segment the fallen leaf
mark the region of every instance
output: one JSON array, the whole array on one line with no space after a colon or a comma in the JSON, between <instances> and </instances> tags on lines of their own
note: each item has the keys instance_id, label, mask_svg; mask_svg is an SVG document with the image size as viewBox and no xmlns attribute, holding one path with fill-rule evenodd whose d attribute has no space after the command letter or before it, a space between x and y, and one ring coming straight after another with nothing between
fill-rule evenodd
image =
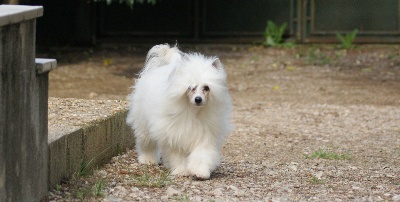
<instances>
[{"instance_id":1,"label":"fallen leaf","mask_svg":"<svg viewBox=\"0 0 400 202\"><path fill-rule=\"evenodd\" d=\"M110 59L103 59L103 64L104 66L108 66L108 65L112 64L112 60Z\"/></svg>"},{"instance_id":2,"label":"fallen leaf","mask_svg":"<svg viewBox=\"0 0 400 202\"><path fill-rule=\"evenodd\" d=\"M372 68L370 67L366 68L364 68L360 71L364 72L368 72L372 71Z\"/></svg>"},{"instance_id":3,"label":"fallen leaf","mask_svg":"<svg viewBox=\"0 0 400 202\"><path fill-rule=\"evenodd\" d=\"M293 71L297 69L293 66L288 66L286 69L290 71Z\"/></svg>"}]
</instances>

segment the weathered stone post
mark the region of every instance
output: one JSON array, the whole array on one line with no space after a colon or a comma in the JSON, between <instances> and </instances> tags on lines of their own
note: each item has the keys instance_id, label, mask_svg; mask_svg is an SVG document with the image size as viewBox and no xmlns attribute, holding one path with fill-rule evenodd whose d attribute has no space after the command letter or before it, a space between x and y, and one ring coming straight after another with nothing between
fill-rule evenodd
<instances>
[{"instance_id":1,"label":"weathered stone post","mask_svg":"<svg viewBox=\"0 0 400 202\"><path fill-rule=\"evenodd\" d=\"M37 72L35 61L35 48L36 18L43 15L43 8L40 6L18 6L0 5L0 118L0 201L39 201L48 193L48 151L47 134L48 128L47 121L47 74L41 74Z\"/></svg>"}]
</instances>

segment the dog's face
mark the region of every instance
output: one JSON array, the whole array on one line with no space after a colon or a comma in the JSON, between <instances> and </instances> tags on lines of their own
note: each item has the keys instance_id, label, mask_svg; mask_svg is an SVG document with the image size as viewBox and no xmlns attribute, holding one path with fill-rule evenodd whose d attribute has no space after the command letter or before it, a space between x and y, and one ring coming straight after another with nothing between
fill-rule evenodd
<instances>
[{"instance_id":1,"label":"dog's face","mask_svg":"<svg viewBox=\"0 0 400 202\"><path fill-rule=\"evenodd\" d=\"M205 84L201 85L195 84L193 84L189 86L187 91L187 95L191 104L195 105L200 107L206 105L207 103L210 91L211 90L209 86Z\"/></svg>"},{"instance_id":2,"label":"dog's face","mask_svg":"<svg viewBox=\"0 0 400 202\"><path fill-rule=\"evenodd\" d=\"M174 69L170 74L168 78L168 93L174 96L185 97L185 101L192 106L199 108L215 103L219 103L220 99L224 99L227 90L226 85L226 75L222 64L218 58L208 58L198 54L188 54L182 58Z\"/></svg>"}]
</instances>

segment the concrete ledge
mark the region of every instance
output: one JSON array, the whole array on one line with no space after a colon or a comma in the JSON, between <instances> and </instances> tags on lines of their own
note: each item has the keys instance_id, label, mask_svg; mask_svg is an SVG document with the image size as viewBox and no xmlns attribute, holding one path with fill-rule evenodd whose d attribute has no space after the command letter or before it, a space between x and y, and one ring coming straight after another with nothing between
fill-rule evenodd
<instances>
[{"instance_id":1,"label":"concrete ledge","mask_svg":"<svg viewBox=\"0 0 400 202\"><path fill-rule=\"evenodd\" d=\"M55 59L37 58L35 60L36 66L36 70L38 74L48 73L50 71L56 68L57 68L57 61Z\"/></svg>"},{"instance_id":2,"label":"concrete ledge","mask_svg":"<svg viewBox=\"0 0 400 202\"><path fill-rule=\"evenodd\" d=\"M88 169L95 168L105 163L112 157L125 150L134 146L134 140L131 129L125 123L127 112L126 107L126 103L121 101L108 101L90 100L68 99L49 98L49 187L52 188L59 184L61 180L70 178L71 176L80 172L83 166L88 166Z\"/></svg>"},{"instance_id":3,"label":"concrete ledge","mask_svg":"<svg viewBox=\"0 0 400 202\"><path fill-rule=\"evenodd\" d=\"M43 14L43 7L41 6L31 6L11 5L0 5L0 26L1 26L18 23L24 21L34 19L42 16Z\"/></svg>"}]
</instances>

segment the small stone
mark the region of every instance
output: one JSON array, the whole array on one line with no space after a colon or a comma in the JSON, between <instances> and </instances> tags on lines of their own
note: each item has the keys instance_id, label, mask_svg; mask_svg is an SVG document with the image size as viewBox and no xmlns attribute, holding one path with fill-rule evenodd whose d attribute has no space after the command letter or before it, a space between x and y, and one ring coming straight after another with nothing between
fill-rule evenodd
<instances>
[{"instance_id":1,"label":"small stone","mask_svg":"<svg viewBox=\"0 0 400 202\"><path fill-rule=\"evenodd\" d=\"M231 185L227 188L229 188L235 191L238 190L240 190L235 186Z\"/></svg>"},{"instance_id":2,"label":"small stone","mask_svg":"<svg viewBox=\"0 0 400 202\"><path fill-rule=\"evenodd\" d=\"M133 192L139 192L140 191L139 188L135 187L132 187L130 190Z\"/></svg>"},{"instance_id":3,"label":"small stone","mask_svg":"<svg viewBox=\"0 0 400 202\"><path fill-rule=\"evenodd\" d=\"M203 201L201 196L195 196L193 199L193 201L199 202Z\"/></svg>"},{"instance_id":4,"label":"small stone","mask_svg":"<svg viewBox=\"0 0 400 202\"><path fill-rule=\"evenodd\" d=\"M358 168L355 166L348 166L349 169L353 170L357 170Z\"/></svg>"},{"instance_id":5,"label":"small stone","mask_svg":"<svg viewBox=\"0 0 400 202\"><path fill-rule=\"evenodd\" d=\"M393 201L400 201L400 195L394 195L392 198Z\"/></svg>"},{"instance_id":6,"label":"small stone","mask_svg":"<svg viewBox=\"0 0 400 202\"><path fill-rule=\"evenodd\" d=\"M120 198L118 198L114 196L111 195L107 197L107 200L111 202L122 202L122 199Z\"/></svg>"},{"instance_id":7,"label":"small stone","mask_svg":"<svg viewBox=\"0 0 400 202\"><path fill-rule=\"evenodd\" d=\"M294 171L297 171L297 166L295 165L289 165L289 168Z\"/></svg>"},{"instance_id":8,"label":"small stone","mask_svg":"<svg viewBox=\"0 0 400 202\"><path fill-rule=\"evenodd\" d=\"M316 173L315 176L316 178L320 180L322 177L323 173L324 172L320 171Z\"/></svg>"},{"instance_id":9,"label":"small stone","mask_svg":"<svg viewBox=\"0 0 400 202\"><path fill-rule=\"evenodd\" d=\"M107 172L103 170L99 170L98 172L97 170L97 174L100 176L106 176L107 174Z\"/></svg>"},{"instance_id":10,"label":"small stone","mask_svg":"<svg viewBox=\"0 0 400 202\"><path fill-rule=\"evenodd\" d=\"M167 191L166 189L166 194L169 196L174 196L182 194L181 193L181 192L171 187L168 187Z\"/></svg>"},{"instance_id":11,"label":"small stone","mask_svg":"<svg viewBox=\"0 0 400 202\"><path fill-rule=\"evenodd\" d=\"M166 196L161 196L161 201L168 201L169 197L168 195L164 195Z\"/></svg>"},{"instance_id":12,"label":"small stone","mask_svg":"<svg viewBox=\"0 0 400 202\"><path fill-rule=\"evenodd\" d=\"M92 99L98 96L98 94L94 92L90 92L92 93L89 93L89 98Z\"/></svg>"},{"instance_id":13,"label":"small stone","mask_svg":"<svg viewBox=\"0 0 400 202\"><path fill-rule=\"evenodd\" d=\"M223 194L223 189L222 188L218 188L214 190L213 191L214 196L222 196Z\"/></svg>"},{"instance_id":14,"label":"small stone","mask_svg":"<svg viewBox=\"0 0 400 202\"><path fill-rule=\"evenodd\" d=\"M185 187L189 186L191 182L189 181L185 181L183 185L183 187Z\"/></svg>"},{"instance_id":15,"label":"small stone","mask_svg":"<svg viewBox=\"0 0 400 202\"><path fill-rule=\"evenodd\" d=\"M234 195L240 197L240 196L244 196L245 195L244 191L241 190L235 186L232 185L227 188L229 188L233 190L234 190Z\"/></svg>"}]
</instances>

